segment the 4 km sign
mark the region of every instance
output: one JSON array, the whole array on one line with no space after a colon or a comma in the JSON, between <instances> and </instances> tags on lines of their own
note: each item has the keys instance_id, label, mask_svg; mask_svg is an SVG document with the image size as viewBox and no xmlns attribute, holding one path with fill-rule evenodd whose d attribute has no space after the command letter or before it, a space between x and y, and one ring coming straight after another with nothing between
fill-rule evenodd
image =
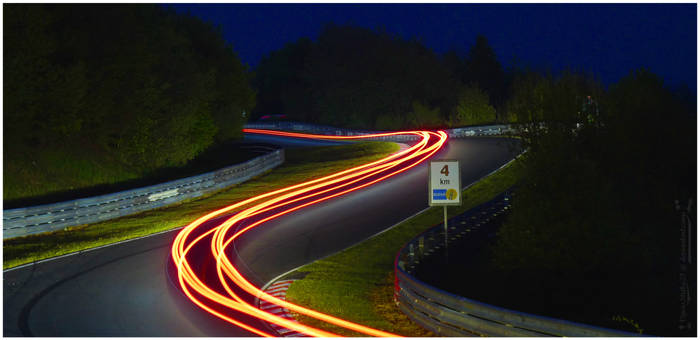
<instances>
[{"instance_id":1,"label":"4 km sign","mask_svg":"<svg viewBox=\"0 0 700 340\"><path fill-rule=\"evenodd\" d=\"M435 206L462 205L460 174L459 162L454 160L439 160L437 161L431 161L429 165L429 205Z\"/></svg>"}]
</instances>

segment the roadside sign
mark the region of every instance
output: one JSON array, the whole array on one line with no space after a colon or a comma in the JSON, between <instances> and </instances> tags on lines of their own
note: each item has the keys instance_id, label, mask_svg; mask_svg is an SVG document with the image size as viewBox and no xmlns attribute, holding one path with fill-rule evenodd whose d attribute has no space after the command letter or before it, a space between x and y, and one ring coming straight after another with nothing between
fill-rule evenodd
<instances>
[{"instance_id":1,"label":"roadside sign","mask_svg":"<svg viewBox=\"0 0 700 340\"><path fill-rule=\"evenodd\" d=\"M438 160L429 162L429 205L434 206L458 206L462 204L461 189L461 179L459 165L459 161L453 160Z\"/></svg>"}]
</instances>

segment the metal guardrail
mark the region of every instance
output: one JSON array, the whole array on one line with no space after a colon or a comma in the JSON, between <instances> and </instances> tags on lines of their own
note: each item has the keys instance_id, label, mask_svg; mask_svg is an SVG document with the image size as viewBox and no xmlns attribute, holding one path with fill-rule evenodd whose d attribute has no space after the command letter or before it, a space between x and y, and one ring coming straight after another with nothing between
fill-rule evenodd
<instances>
[{"instance_id":1,"label":"metal guardrail","mask_svg":"<svg viewBox=\"0 0 700 340\"><path fill-rule=\"evenodd\" d=\"M476 136L486 136L509 135L515 134L516 130L513 126L504 124L497 125L493 125L475 126L456 128L443 130L452 138L469 137Z\"/></svg>"},{"instance_id":2,"label":"metal guardrail","mask_svg":"<svg viewBox=\"0 0 700 340\"><path fill-rule=\"evenodd\" d=\"M308 132L318 134L327 135L348 136L388 132L386 131L363 131L338 128L327 126L295 122L284 121L282 122L266 122L250 123L246 125L246 128L283 130L288 131ZM475 126L447 129L444 130L450 138L456 138L478 136L492 136L510 134L514 133L515 129L509 125L493 125ZM370 140L401 141L409 141L418 140L419 136L405 135L378 137L368 139Z\"/></svg>"},{"instance_id":3,"label":"metal guardrail","mask_svg":"<svg viewBox=\"0 0 700 340\"><path fill-rule=\"evenodd\" d=\"M507 192L488 202L452 219L446 238L441 224L430 229L412 239L399 251L395 260L395 298L401 311L421 326L441 336L485 336L516 337L535 336L620 337L642 336L638 334L599 327L511 310L491 305L447 292L423 282L412 275L416 266L425 256L429 256L444 246L445 239L455 240L477 230L492 218L504 213L510 208L510 198Z\"/></svg>"},{"instance_id":4,"label":"metal guardrail","mask_svg":"<svg viewBox=\"0 0 700 340\"><path fill-rule=\"evenodd\" d=\"M161 207L187 199L194 198L247 180L283 163L285 154L283 149L277 149L264 155L257 157L246 162L199 175L145 187L92 197L50 204L6 210L3 211L3 239L35 234L62 229L67 227L103 221Z\"/></svg>"}]
</instances>

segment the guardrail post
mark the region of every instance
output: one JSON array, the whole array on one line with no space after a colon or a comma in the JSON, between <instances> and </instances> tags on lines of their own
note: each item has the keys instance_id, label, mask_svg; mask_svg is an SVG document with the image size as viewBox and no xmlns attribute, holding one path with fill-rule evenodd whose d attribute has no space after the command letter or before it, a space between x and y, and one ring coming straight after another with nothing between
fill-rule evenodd
<instances>
[{"instance_id":1,"label":"guardrail post","mask_svg":"<svg viewBox=\"0 0 700 340\"><path fill-rule=\"evenodd\" d=\"M424 237L422 234L419 238L418 243L419 253L421 258L423 257L424 253Z\"/></svg>"},{"instance_id":2,"label":"guardrail post","mask_svg":"<svg viewBox=\"0 0 700 340\"><path fill-rule=\"evenodd\" d=\"M445 256L445 261L449 263L448 256L448 230L447 211L447 206L443 206L444 210L444 236Z\"/></svg>"}]
</instances>

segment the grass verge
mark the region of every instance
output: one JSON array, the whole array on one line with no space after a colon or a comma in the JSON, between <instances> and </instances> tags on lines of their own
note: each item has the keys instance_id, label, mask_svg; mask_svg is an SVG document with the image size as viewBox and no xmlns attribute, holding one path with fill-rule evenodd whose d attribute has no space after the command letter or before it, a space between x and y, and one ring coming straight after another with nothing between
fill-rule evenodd
<instances>
[{"instance_id":1,"label":"grass verge","mask_svg":"<svg viewBox=\"0 0 700 340\"><path fill-rule=\"evenodd\" d=\"M3 270L24 264L77 251L83 250L176 228L185 225L205 213L260 194L323 176L376 160L398 151L399 147L396 143L382 142L363 142L346 145L292 149L286 150L286 160L284 164L262 175L248 181L197 199L183 202L163 208L149 211L104 222L73 227L53 232L10 239L3 241Z\"/></svg>"},{"instance_id":2,"label":"grass verge","mask_svg":"<svg viewBox=\"0 0 700 340\"><path fill-rule=\"evenodd\" d=\"M246 148L236 140L213 145L183 166L154 169L140 168L124 163L94 146L87 150L81 148L64 145L38 152L13 150L12 155L5 154L3 168L3 208L7 209L52 203L93 196L152 185L216 170L234 164L238 164L260 155Z\"/></svg>"},{"instance_id":3,"label":"grass verge","mask_svg":"<svg viewBox=\"0 0 700 340\"><path fill-rule=\"evenodd\" d=\"M395 255L401 247L412 238L429 227L441 223L443 219L442 207L435 207L383 233L334 255L302 267L289 276L303 274L304 278L296 281L290 287L287 293L287 300L332 315L375 328L405 336L429 336L433 335L412 322L400 311L393 301L393 267ZM520 179L519 162L514 162L476 183L463 192L463 205L459 207L448 207L448 216L455 216L489 200L513 185ZM301 315L295 315L300 322L345 336L365 336Z\"/></svg>"}]
</instances>

